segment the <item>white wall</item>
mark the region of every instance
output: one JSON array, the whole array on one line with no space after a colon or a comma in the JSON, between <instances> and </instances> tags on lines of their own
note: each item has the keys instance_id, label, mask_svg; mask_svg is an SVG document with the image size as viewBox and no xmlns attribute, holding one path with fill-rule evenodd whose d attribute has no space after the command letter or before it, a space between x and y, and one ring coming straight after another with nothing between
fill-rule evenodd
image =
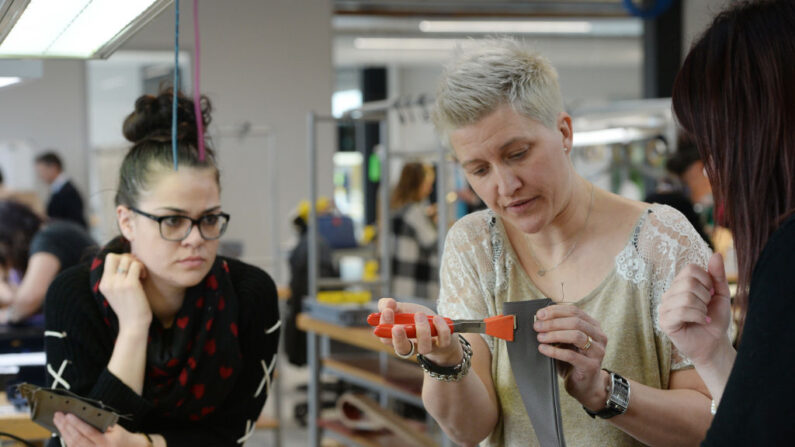
<instances>
[{"instance_id":1,"label":"white wall","mask_svg":"<svg viewBox=\"0 0 795 447\"><path fill-rule=\"evenodd\" d=\"M693 40L699 36L711 22L714 17L722 10L732 2L729 0L685 0L683 4L683 47L682 51L683 59L689 50Z\"/></svg>"},{"instance_id":2,"label":"white wall","mask_svg":"<svg viewBox=\"0 0 795 447\"><path fill-rule=\"evenodd\" d=\"M331 8L329 0L240 0L216 1L200 1L201 58L201 90L211 98L214 107L212 132L249 122L253 127L270 127L277 154L278 191L271 190L266 175L266 146L264 137L251 136L245 139L215 136L221 163L224 207L233 215L227 238L246 242L244 258L264 267L270 267L271 214L277 213L280 229L278 240L285 241L292 235L287 217L299 200L308 196L306 116L311 109L329 115L332 88L331 35ZM86 69L83 61L46 61L43 78L21 85L0 89L0 140L33 140L38 147L56 147L64 156L67 169L85 196L99 191L88 191L89 146L87 142ZM122 46L121 50L170 50L173 45L173 8L169 8ZM193 38L191 1L181 3L181 47L191 52ZM328 143L323 146L320 183L325 194L331 195L331 147ZM318 140L325 143L333 140L329 128ZM278 210L270 206L276 191L279 199Z\"/></svg>"},{"instance_id":3,"label":"white wall","mask_svg":"<svg viewBox=\"0 0 795 447\"><path fill-rule=\"evenodd\" d=\"M88 193L88 180L87 137L85 73L84 61L45 61L42 78L28 81L0 89L0 141L17 140L27 140L37 153L45 149L53 149L61 154L67 171L85 198ZM38 188L46 199L46 188L41 183Z\"/></svg>"}]
</instances>

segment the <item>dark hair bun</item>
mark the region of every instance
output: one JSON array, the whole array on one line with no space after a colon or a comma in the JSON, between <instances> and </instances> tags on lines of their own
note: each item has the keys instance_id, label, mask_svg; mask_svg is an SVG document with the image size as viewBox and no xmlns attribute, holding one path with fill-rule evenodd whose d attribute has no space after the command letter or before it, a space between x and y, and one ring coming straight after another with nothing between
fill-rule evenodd
<instances>
[{"instance_id":1,"label":"dark hair bun","mask_svg":"<svg viewBox=\"0 0 795 447\"><path fill-rule=\"evenodd\" d=\"M135 109L123 122L123 133L126 139L133 143L138 143L150 139L163 141L171 138L172 124L173 90L169 88L159 92L157 96L149 95L143 95L136 100ZM177 92L177 137L180 142L185 142L193 145L197 144L198 131L196 123L193 100ZM207 97L201 95L200 104L203 127L207 127L211 121L211 104Z\"/></svg>"}]
</instances>

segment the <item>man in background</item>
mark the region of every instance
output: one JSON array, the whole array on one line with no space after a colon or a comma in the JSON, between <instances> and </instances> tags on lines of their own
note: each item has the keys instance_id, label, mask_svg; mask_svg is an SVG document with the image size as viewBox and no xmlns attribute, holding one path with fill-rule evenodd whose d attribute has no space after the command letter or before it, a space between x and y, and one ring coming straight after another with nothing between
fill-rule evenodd
<instances>
[{"instance_id":1,"label":"man in background","mask_svg":"<svg viewBox=\"0 0 795 447\"><path fill-rule=\"evenodd\" d=\"M38 156L35 161L36 170L38 175L50 188L50 196L46 210L48 216L52 219L68 220L77 223L86 229L87 225L84 216L83 202L79 193L63 170L63 164L59 156L53 152L47 152Z\"/></svg>"}]
</instances>

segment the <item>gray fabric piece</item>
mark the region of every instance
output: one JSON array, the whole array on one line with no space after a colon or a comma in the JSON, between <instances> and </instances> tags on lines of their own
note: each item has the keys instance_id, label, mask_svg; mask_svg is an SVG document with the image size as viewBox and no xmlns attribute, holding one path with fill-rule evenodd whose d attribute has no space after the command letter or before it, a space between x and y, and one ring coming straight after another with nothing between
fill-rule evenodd
<instances>
[{"instance_id":1,"label":"gray fabric piece","mask_svg":"<svg viewBox=\"0 0 795 447\"><path fill-rule=\"evenodd\" d=\"M533 329L534 317L538 310L549 305L551 300L547 298L517 302L504 302L503 307L503 314L516 316L515 341L506 343L512 371L523 402L541 447L565 447L565 441L562 429L561 412L558 390L557 368L554 360L541 354L538 350L537 332Z\"/></svg>"}]
</instances>

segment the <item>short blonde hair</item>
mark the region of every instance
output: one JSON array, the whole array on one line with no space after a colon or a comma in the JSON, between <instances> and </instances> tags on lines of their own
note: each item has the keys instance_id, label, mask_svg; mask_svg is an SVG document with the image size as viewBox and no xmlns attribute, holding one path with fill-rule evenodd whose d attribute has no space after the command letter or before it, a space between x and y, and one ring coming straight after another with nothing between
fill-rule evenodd
<instances>
[{"instance_id":1,"label":"short blonde hair","mask_svg":"<svg viewBox=\"0 0 795 447\"><path fill-rule=\"evenodd\" d=\"M437 90L433 121L438 132L446 139L451 131L477 122L504 104L510 104L518 113L540 122L549 128L554 128L559 114L564 111L558 80L558 74L546 58L529 50L513 39L501 38L487 40L474 46L465 48L446 68L440 80Z\"/></svg>"}]
</instances>

